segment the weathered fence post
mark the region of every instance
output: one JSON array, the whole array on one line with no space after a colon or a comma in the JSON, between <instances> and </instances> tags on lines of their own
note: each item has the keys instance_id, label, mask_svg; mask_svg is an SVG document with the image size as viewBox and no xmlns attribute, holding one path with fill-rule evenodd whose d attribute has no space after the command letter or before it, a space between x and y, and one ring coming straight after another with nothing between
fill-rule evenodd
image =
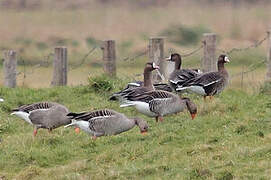
<instances>
[{"instance_id":1,"label":"weathered fence post","mask_svg":"<svg viewBox=\"0 0 271 180\"><path fill-rule=\"evenodd\" d=\"M160 73L163 75L167 74L166 73L166 65L164 59L163 61L164 55L164 39L162 38L150 38L149 43L149 58L151 62L155 62L160 68ZM162 78L159 76L157 72L153 72L153 79L155 83L160 82L161 82Z\"/></svg>"},{"instance_id":2,"label":"weathered fence post","mask_svg":"<svg viewBox=\"0 0 271 180\"><path fill-rule=\"evenodd\" d=\"M115 41L113 40L107 40L105 41L104 41L102 46L101 48L103 52L104 70L105 74L109 75L110 76L116 76L116 58Z\"/></svg>"},{"instance_id":3,"label":"weathered fence post","mask_svg":"<svg viewBox=\"0 0 271 180\"><path fill-rule=\"evenodd\" d=\"M266 78L266 82L271 82L271 30L270 28L267 32L268 37L267 41L268 39L267 52L268 50L267 57L267 71Z\"/></svg>"},{"instance_id":4,"label":"weathered fence post","mask_svg":"<svg viewBox=\"0 0 271 180\"><path fill-rule=\"evenodd\" d=\"M8 50L4 52L4 65L3 69L4 75L4 85L7 87L12 88L16 87L16 79L17 73L16 68L17 66L16 51L10 50Z\"/></svg>"},{"instance_id":5,"label":"weathered fence post","mask_svg":"<svg viewBox=\"0 0 271 180\"><path fill-rule=\"evenodd\" d=\"M51 84L54 86L63 86L67 85L67 48L65 47L56 47L55 49L53 65L53 78Z\"/></svg>"},{"instance_id":6,"label":"weathered fence post","mask_svg":"<svg viewBox=\"0 0 271 180\"><path fill-rule=\"evenodd\" d=\"M203 72L217 71L216 70L216 65L217 67L216 58L216 34L212 33L205 33L203 34L204 38L203 42L204 44L204 55L202 61L202 68Z\"/></svg>"}]
</instances>

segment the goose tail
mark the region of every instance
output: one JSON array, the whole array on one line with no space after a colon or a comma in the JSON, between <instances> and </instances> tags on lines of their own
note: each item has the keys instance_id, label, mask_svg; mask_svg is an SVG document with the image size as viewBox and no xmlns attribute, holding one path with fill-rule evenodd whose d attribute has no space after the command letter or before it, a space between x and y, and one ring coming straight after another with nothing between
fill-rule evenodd
<instances>
[{"instance_id":1,"label":"goose tail","mask_svg":"<svg viewBox=\"0 0 271 180\"><path fill-rule=\"evenodd\" d=\"M119 106L122 107L135 106L135 103L127 101L125 102L124 102Z\"/></svg>"},{"instance_id":2,"label":"goose tail","mask_svg":"<svg viewBox=\"0 0 271 180\"><path fill-rule=\"evenodd\" d=\"M74 126L76 124L76 120L72 119L70 124L69 124L63 127L66 128L72 126Z\"/></svg>"}]
</instances>

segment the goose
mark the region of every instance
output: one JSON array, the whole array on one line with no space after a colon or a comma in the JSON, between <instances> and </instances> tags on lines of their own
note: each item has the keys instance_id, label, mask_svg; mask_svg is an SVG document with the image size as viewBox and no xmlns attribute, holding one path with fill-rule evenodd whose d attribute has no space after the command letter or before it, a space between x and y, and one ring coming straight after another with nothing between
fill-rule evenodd
<instances>
[{"instance_id":1,"label":"goose","mask_svg":"<svg viewBox=\"0 0 271 180\"><path fill-rule=\"evenodd\" d=\"M184 83L188 80L196 77L202 73L199 69L181 69L182 59L181 60L181 55L177 53L173 53L167 58L165 59L168 61L175 62L175 67L174 71L170 74L169 79L169 83L173 90L174 88L175 92L178 85L182 85Z\"/></svg>"},{"instance_id":2,"label":"goose","mask_svg":"<svg viewBox=\"0 0 271 180\"><path fill-rule=\"evenodd\" d=\"M34 126L33 136L34 135L35 137L39 128L43 128L48 129L50 133L53 129L60 127L60 126L69 124L72 121L65 115L70 112L69 111L65 106L54 102L38 102L31 104L23 105L17 108L13 109L11 115L16 115L16 116L21 118L27 122L28 123ZM75 130L78 132L79 128Z\"/></svg>"},{"instance_id":3,"label":"goose","mask_svg":"<svg viewBox=\"0 0 271 180\"><path fill-rule=\"evenodd\" d=\"M120 91L115 93L111 96L109 100L122 100L126 96L129 94L133 94L135 95L143 93L149 91L154 90L154 88L152 82L152 71L158 69L159 69L159 65L158 67L154 62L147 62L144 69L144 79L143 86L137 83L132 83L128 84L128 86L124 89Z\"/></svg>"},{"instance_id":4,"label":"goose","mask_svg":"<svg viewBox=\"0 0 271 180\"><path fill-rule=\"evenodd\" d=\"M229 63L230 61L228 57L223 54L219 56L217 63L218 71L216 72L208 72L189 80L177 88L177 91L181 90L187 90L200 95L204 96L205 100L207 95L211 97L222 92L225 87L226 87L228 83L229 75L227 71L224 66L225 63Z\"/></svg>"},{"instance_id":5,"label":"goose","mask_svg":"<svg viewBox=\"0 0 271 180\"><path fill-rule=\"evenodd\" d=\"M195 104L188 98L182 98L179 96L175 94L169 92L163 91L157 91L159 90L155 91L146 92L136 96L128 96L126 101L125 101L119 106L122 107L135 106L136 109L141 113L146 115L150 117L155 117L157 123L159 119L161 123L163 120L163 116L164 116L175 113L176 114L183 111L187 108L190 113L193 120L194 119L196 115L197 111L197 108Z\"/></svg>"},{"instance_id":6,"label":"goose","mask_svg":"<svg viewBox=\"0 0 271 180\"><path fill-rule=\"evenodd\" d=\"M92 137L94 141L97 137L103 136L114 135L127 131L131 129L136 125L139 127L141 133L146 133L148 130L148 124L144 120L137 117L133 118L128 118L123 114L110 109L101 109L103 110L99 110L88 112L74 113L72 112L66 115L69 116L71 120L72 119L71 123L65 126L66 127L73 126L78 127L87 133L88 133L93 136Z\"/></svg>"}]
</instances>

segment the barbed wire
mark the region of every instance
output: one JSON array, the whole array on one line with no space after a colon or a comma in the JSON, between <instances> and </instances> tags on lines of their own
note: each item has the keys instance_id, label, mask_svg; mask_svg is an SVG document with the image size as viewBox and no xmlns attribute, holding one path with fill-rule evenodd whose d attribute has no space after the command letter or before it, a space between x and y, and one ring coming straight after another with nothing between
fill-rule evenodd
<instances>
[{"instance_id":1,"label":"barbed wire","mask_svg":"<svg viewBox=\"0 0 271 180\"><path fill-rule=\"evenodd\" d=\"M135 55L131 57L127 57L122 59L124 61L129 61L127 60L134 61L136 59L145 55L149 52L149 49L146 50Z\"/></svg>"},{"instance_id":2,"label":"barbed wire","mask_svg":"<svg viewBox=\"0 0 271 180\"><path fill-rule=\"evenodd\" d=\"M202 45L192 51L186 54L181 54L182 57L188 57L193 55L200 51L202 48L203 50L204 45Z\"/></svg>"},{"instance_id":3,"label":"barbed wire","mask_svg":"<svg viewBox=\"0 0 271 180\"><path fill-rule=\"evenodd\" d=\"M238 73L236 73L232 75L231 74L231 79L242 75L247 74L256 70L261 67L261 65L266 63L267 61L266 57L265 59L264 59L257 63L252 64L249 66L247 71L243 71Z\"/></svg>"},{"instance_id":4,"label":"barbed wire","mask_svg":"<svg viewBox=\"0 0 271 180\"><path fill-rule=\"evenodd\" d=\"M43 59L45 59L39 62L41 63L36 64L33 66L31 66L31 71L28 71L27 73L26 69L26 65L25 60L20 57L19 56L19 61L22 61L23 67L23 71L21 71L17 72L17 76L23 74L23 75L25 79L26 75L28 75L33 74L36 69L40 67L49 67L50 63L49 61L51 56L52 56L55 54L51 52L49 54L44 56Z\"/></svg>"},{"instance_id":5,"label":"barbed wire","mask_svg":"<svg viewBox=\"0 0 271 180\"><path fill-rule=\"evenodd\" d=\"M88 56L94 52L97 48L97 46L94 47L86 53L80 61L80 63L75 66L70 68L68 71L71 71L76 69L82 66L85 62Z\"/></svg>"},{"instance_id":6,"label":"barbed wire","mask_svg":"<svg viewBox=\"0 0 271 180\"><path fill-rule=\"evenodd\" d=\"M268 39L268 35L266 35L263 39L259 40L252 44L246 47L242 48L232 48L232 49L228 51L222 50L224 49L217 48L217 50L221 51L221 52L226 54L229 55L233 53L233 52L237 52L244 51L254 48L256 48L263 44L263 42L264 42Z\"/></svg>"}]
</instances>

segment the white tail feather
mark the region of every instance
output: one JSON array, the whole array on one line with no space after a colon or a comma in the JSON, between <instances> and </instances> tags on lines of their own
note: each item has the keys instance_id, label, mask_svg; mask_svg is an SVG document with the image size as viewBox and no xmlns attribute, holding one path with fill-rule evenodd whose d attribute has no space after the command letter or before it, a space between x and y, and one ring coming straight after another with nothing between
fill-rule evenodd
<instances>
[{"instance_id":1,"label":"white tail feather","mask_svg":"<svg viewBox=\"0 0 271 180\"><path fill-rule=\"evenodd\" d=\"M126 102L122 104L119 106L122 107L134 106L135 104L131 102Z\"/></svg>"},{"instance_id":2,"label":"white tail feather","mask_svg":"<svg viewBox=\"0 0 271 180\"><path fill-rule=\"evenodd\" d=\"M72 126L74 126L76 124L76 120L72 119L70 124L69 124L63 127L66 128Z\"/></svg>"},{"instance_id":3,"label":"white tail feather","mask_svg":"<svg viewBox=\"0 0 271 180\"><path fill-rule=\"evenodd\" d=\"M19 117L23 119L30 124L32 124L31 120L29 118L29 113L24 112L20 111L17 111L10 114L11 115L17 115L15 116Z\"/></svg>"},{"instance_id":4,"label":"white tail feather","mask_svg":"<svg viewBox=\"0 0 271 180\"><path fill-rule=\"evenodd\" d=\"M180 91L185 90L189 87L178 87L177 86L176 91Z\"/></svg>"}]
</instances>

